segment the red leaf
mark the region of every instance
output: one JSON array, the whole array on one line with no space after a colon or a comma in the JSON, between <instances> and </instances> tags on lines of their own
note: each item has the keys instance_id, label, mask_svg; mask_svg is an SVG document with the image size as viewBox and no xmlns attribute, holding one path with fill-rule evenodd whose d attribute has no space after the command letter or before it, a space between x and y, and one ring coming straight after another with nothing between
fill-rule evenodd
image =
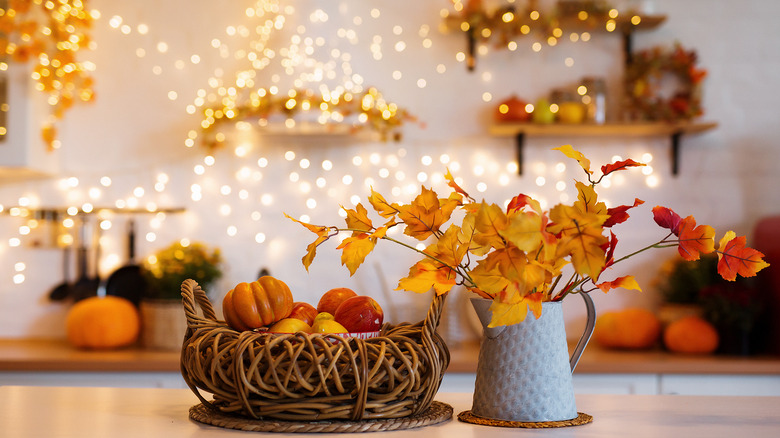
<instances>
[{"instance_id":1,"label":"red leaf","mask_svg":"<svg viewBox=\"0 0 780 438\"><path fill-rule=\"evenodd\" d=\"M655 222L662 227L671 230L675 235L679 236L679 229L682 218L676 213L667 207L657 206L652 209Z\"/></svg>"},{"instance_id":2,"label":"red leaf","mask_svg":"<svg viewBox=\"0 0 780 438\"><path fill-rule=\"evenodd\" d=\"M726 243L725 247L719 251L718 273L725 279L729 281L734 281L738 275L745 277L750 277L755 276L757 272L765 267L770 266L762 258L764 254L754 249L745 246L746 242L745 236L741 236L733 239Z\"/></svg>"},{"instance_id":3,"label":"red leaf","mask_svg":"<svg viewBox=\"0 0 780 438\"><path fill-rule=\"evenodd\" d=\"M705 225L696 226L696 222L693 216L688 216L680 222L678 232L679 241L678 251L685 260L692 261L698 260L701 254L706 254L714 251L714 239L715 231L711 226Z\"/></svg>"},{"instance_id":4,"label":"red leaf","mask_svg":"<svg viewBox=\"0 0 780 438\"><path fill-rule=\"evenodd\" d=\"M645 202L636 197L633 205L623 205L616 207L607 209L607 213L611 216L604 222L604 227L608 227L625 222L629 217L628 210L632 208L637 207Z\"/></svg>"},{"instance_id":5,"label":"red leaf","mask_svg":"<svg viewBox=\"0 0 780 438\"><path fill-rule=\"evenodd\" d=\"M608 242L602 246L606 254L605 258L606 262L604 268L605 269L613 264L614 264L614 253L618 240L615 234L610 230L610 238Z\"/></svg>"},{"instance_id":6,"label":"red leaf","mask_svg":"<svg viewBox=\"0 0 780 438\"><path fill-rule=\"evenodd\" d=\"M529 196L524 194L519 194L513 198L509 203L506 208L507 213L514 211L518 211L526 206L530 206L530 208L537 212L541 214L541 208L539 203L535 200Z\"/></svg>"},{"instance_id":7,"label":"red leaf","mask_svg":"<svg viewBox=\"0 0 780 438\"><path fill-rule=\"evenodd\" d=\"M645 164L637 162L631 159L619 161L601 166L601 170L604 176L605 176L615 171L622 170L626 169L630 167L636 167L645 166Z\"/></svg>"}]
</instances>

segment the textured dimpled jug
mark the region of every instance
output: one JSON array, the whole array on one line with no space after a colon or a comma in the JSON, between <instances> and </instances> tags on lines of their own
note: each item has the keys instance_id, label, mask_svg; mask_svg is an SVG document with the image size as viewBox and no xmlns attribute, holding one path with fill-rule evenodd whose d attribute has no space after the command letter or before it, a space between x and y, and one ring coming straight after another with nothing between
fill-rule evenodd
<instances>
[{"instance_id":1,"label":"textured dimpled jug","mask_svg":"<svg viewBox=\"0 0 780 438\"><path fill-rule=\"evenodd\" d=\"M568 352L561 302L546 302L542 304L542 316L537 320L531 313L523 322L514 325L491 328L487 326L491 318L490 306L493 301L480 298L471 298L472 303L484 329L484 335L481 343L473 401L472 414L483 418L518 422L545 422L571 420L578 416L572 384L572 372L592 333L595 314L592 301L587 294L582 293L588 312L587 328L570 359Z\"/></svg>"}]
</instances>

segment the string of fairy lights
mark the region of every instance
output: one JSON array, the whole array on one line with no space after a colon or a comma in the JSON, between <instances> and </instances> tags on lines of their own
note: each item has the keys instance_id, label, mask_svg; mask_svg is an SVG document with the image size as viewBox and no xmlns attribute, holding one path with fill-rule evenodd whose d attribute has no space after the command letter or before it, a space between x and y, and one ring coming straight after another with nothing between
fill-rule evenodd
<instances>
[{"instance_id":1,"label":"string of fairy lights","mask_svg":"<svg viewBox=\"0 0 780 438\"><path fill-rule=\"evenodd\" d=\"M518 165L515 161L502 162L489 154L460 156L456 153L413 151L401 143L389 148L364 147L349 158L336 161L298 148L259 150L253 140L264 130L276 126L294 133L314 127L325 135L346 126L348 134L365 125L390 138L402 123L416 123L415 117L399 105L385 99L352 64L356 57L366 57L385 66L390 54L419 56L418 77L393 65L383 69L397 84L425 89L432 81L467 62L466 50L453 54L450 62L425 62L421 52L436 50L438 23L424 23L409 31L399 24L387 24L380 9L359 5L339 13L318 7L311 11L297 10L293 3L280 0L258 0L245 9L243 21L227 27L200 53L178 53L175 42L157 38L153 26L108 12L96 13L111 28L138 45L133 54L141 60L148 59L151 74L165 82L168 70L185 71L213 58L236 60L243 66L230 75L217 66L202 88L195 90L177 90L172 82L166 98L181 104L183 113L197 120L183 138L183 145L194 150L190 178L187 191L192 204L209 203L225 221L224 232L228 238L251 233L255 244L270 245L270 236L260 227L265 212L290 193L301 200L300 220L310 221L315 213L329 208L342 214L338 204L353 205L362 200L370 187L384 186L393 197L404 198L417 192L420 185L445 187L443 169L474 175L473 190L482 193L508 186L517 178ZM73 245L79 216L93 213L101 230L110 230L118 212L143 212L149 216L149 231L141 237L152 243L170 214L159 206L172 186L171 171L148 175L148 184L128 184L128 180L138 181L137 175L127 178L100 175L60 178L54 184L68 206L58 218L59 235L56 246ZM12 208L0 206L0 212L24 219L16 234L8 239L7 247L17 248L47 220L35 215L37 201L34 195L20 197ZM534 162L529 170L535 189L554 187L552 202L568 200L567 166L562 162L547 164ZM478 95L486 104L494 99L489 86L493 72L481 71L478 77L486 89ZM101 262L102 271L110 270L123 262L119 252L108 251ZM15 262L13 283L24 283L26 263ZM337 45L316 32L324 25L336 29ZM444 8L436 19L444 19L463 10L462 2L454 2L452 9ZM651 188L659 182L650 165L642 169ZM571 36L571 41L587 42L591 36L586 32ZM481 57L490 53L489 45L483 42L475 49ZM283 184L263 184L283 173ZM543 50L538 40L530 41L534 53ZM516 50L519 39L506 42L508 50ZM623 183L619 178L605 180L605 185ZM241 204L253 201L257 208L244 209ZM544 207L548 207L547 196L537 195ZM647 153L640 159L649 163L654 157ZM573 58L565 58L566 67L574 66ZM249 217L235 215L239 210ZM556 45L547 39L547 47Z\"/></svg>"}]
</instances>

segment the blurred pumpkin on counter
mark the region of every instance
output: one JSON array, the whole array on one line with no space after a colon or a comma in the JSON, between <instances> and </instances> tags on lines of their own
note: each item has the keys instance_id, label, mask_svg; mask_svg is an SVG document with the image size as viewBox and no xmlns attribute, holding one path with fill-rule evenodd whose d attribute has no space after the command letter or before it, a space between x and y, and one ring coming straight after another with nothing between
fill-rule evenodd
<instances>
[{"instance_id":1,"label":"blurred pumpkin on counter","mask_svg":"<svg viewBox=\"0 0 780 438\"><path fill-rule=\"evenodd\" d=\"M594 333L594 338L598 344L607 349L648 349L654 347L661 333L661 325L657 316L651 311L640 308L628 308L623 310L606 312L598 317Z\"/></svg>"},{"instance_id":2,"label":"blurred pumpkin on counter","mask_svg":"<svg viewBox=\"0 0 780 438\"><path fill-rule=\"evenodd\" d=\"M66 320L66 333L68 341L77 348L94 349L111 349L127 346L137 341L140 331L140 318L137 308L129 300L114 296L93 296L77 302L70 308Z\"/></svg>"},{"instance_id":3,"label":"blurred pumpkin on counter","mask_svg":"<svg viewBox=\"0 0 780 438\"><path fill-rule=\"evenodd\" d=\"M709 354L714 353L719 344L719 336L715 327L705 319L695 316L688 316L677 320L668 325L665 329L663 335L664 344L668 350L675 353L694 354Z\"/></svg>"}]
</instances>

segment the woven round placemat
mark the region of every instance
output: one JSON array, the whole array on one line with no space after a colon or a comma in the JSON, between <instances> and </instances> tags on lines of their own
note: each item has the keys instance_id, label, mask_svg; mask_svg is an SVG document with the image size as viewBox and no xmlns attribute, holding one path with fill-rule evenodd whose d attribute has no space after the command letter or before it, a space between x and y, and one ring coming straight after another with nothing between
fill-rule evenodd
<instances>
[{"instance_id":1,"label":"woven round placemat","mask_svg":"<svg viewBox=\"0 0 780 438\"><path fill-rule=\"evenodd\" d=\"M190 408L189 417L194 421L219 427L246 431L292 433L351 433L402 430L437 424L450 420L453 414L452 406L434 400L431 405L425 412L411 417L387 419L372 419L357 421L340 420L324 421L307 421L259 420L226 414L209 408L201 403Z\"/></svg>"},{"instance_id":2,"label":"woven round placemat","mask_svg":"<svg viewBox=\"0 0 780 438\"><path fill-rule=\"evenodd\" d=\"M498 427L517 428L553 428L575 426L586 424L593 421L593 416L579 412L577 417L570 420L538 422L529 422L502 420L491 419L478 416L468 410L459 413L457 417L459 421L475 424Z\"/></svg>"}]
</instances>

